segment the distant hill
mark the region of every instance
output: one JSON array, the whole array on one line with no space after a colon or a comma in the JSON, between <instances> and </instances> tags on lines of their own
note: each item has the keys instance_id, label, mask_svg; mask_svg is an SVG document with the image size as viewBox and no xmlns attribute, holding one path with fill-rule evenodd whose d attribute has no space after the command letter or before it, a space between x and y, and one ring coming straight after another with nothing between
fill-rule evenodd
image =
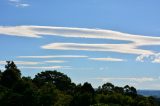
<instances>
[{"instance_id":1,"label":"distant hill","mask_svg":"<svg viewBox=\"0 0 160 106\"><path fill-rule=\"evenodd\" d=\"M138 94L145 96L150 96L159 97L160 99L160 90L137 90Z\"/></svg>"}]
</instances>

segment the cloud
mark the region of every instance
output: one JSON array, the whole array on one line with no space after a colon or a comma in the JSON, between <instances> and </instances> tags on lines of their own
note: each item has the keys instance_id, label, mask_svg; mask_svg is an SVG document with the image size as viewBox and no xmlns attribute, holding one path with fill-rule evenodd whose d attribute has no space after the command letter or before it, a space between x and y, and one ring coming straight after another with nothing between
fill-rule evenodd
<instances>
[{"instance_id":1,"label":"cloud","mask_svg":"<svg viewBox=\"0 0 160 106\"><path fill-rule=\"evenodd\" d=\"M20 65L35 65L42 64L40 62L36 62L26 61L14 61L15 64ZM0 61L0 64L3 65L7 64L6 61Z\"/></svg>"},{"instance_id":2,"label":"cloud","mask_svg":"<svg viewBox=\"0 0 160 106\"><path fill-rule=\"evenodd\" d=\"M101 61L106 61L117 62L126 61L124 59L114 58L89 58L90 60Z\"/></svg>"},{"instance_id":3,"label":"cloud","mask_svg":"<svg viewBox=\"0 0 160 106\"><path fill-rule=\"evenodd\" d=\"M59 60L49 60L47 61L38 62L26 61L15 61L13 62L17 65L21 65L17 68L22 69L45 69L43 70L47 69L45 70L50 69L72 69L72 67L71 66L37 66L41 64L42 65L42 64L53 63L63 63L67 61ZM0 65L6 65L7 64L6 61L0 61ZM2 69L4 69L3 67Z\"/></svg>"},{"instance_id":4,"label":"cloud","mask_svg":"<svg viewBox=\"0 0 160 106\"><path fill-rule=\"evenodd\" d=\"M102 71L110 69L107 67L100 67L99 70Z\"/></svg>"},{"instance_id":5,"label":"cloud","mask_svg":"<svg viewBox=\"0 0 160 106\"><path fill-rule=\"evenodd\" d=\"M117 80L118 81L124 81L137 82L139 83L151 81L157 80L151 77L138 77L140 78L136 77L99 77L101 78L96 78L94 79L100 80L104 82L109 82L112 81L110 82L115 81Z\"/></svg>"},{"instance_id":6,"label":"cloud","mask_svg":"<svg viewBox=\"0 0 160 106\"><path fill-rule=\"evenodd\" d=\"M106 52L104 51L116 52L120 53L135 54L153 54L153 52L149 50L146 50L135 48L133 44L90 44L74 43L52 43L47 45L41 46L43 49L48 49L63 50L77 50L92 51L102 51Z\"/></svg>"},{"instance_id":7,"label":"cloud","mask_svg":"<svg viewBox=\"0 0 160 106\"><path fill-rule=\"evenodd\" d=\"M27 7L31 5L24 3L20 4L15 5L18 7Z\"/></svg>"},{"instance_id":8,"label":"cloud","mask_svg":"<svg viewBox=\"0 0 160 106\"><path fill-rule=\"evenodd\" d=\"M9 2L17 7L27 7L31 5L27 3L25 3L21 0L9 0Z\"/></svg>"},{"instance_id":9,"label":"cloud","mask_svg":"<svg viewBox=\"0 0 160 106\"><path fill-rule=\"evenodd\" d=\"M135 42L140 45L153 45L160 44L160 37L155 37L139 35L129 34L116 31L109 30L97 29L79 28L68 27L64 27L46 26L0 26L0 32L3 34L13 35L17 36L34 37L41 37L41 35L50 35L66 37L70 37L87 38L105 39L122 40ZM145 41L150 41L150 43L148 42Z\"/></svg>"},{"instance_id":10,"label":"cloud","mask_svg":"<svg viewBox=\"0 0 160 106\"><path fill-rule=\"evenodd\" d=\"M153 54L144 54L137 56L136 61L145 62L159 63L160 63L160 53L157 53Z\"/></svg>"},{"instance_id":11,"label":"cloud","mask_svg":"<svg viewBox=\"0 0 160 106\"><path fill-rule=\"evenodd\" d=\"M81 55L47 55L45 56L19 56L16 58L39 58L43 59L52 58L87 58L89 56Z\"/></svg>"},{"instance_id":12,"label":"cloud","mask_svg":"<svg viewBox=\"0 0 160 106\"><path fill-rule=\"evenodd\" d=\"M47 49L67 50L78 50L97 51L108 51L121 53L138 54L154 54L155 52L148 50L140 49L139 47L143 46L156 45L160 45L160 37L158 37L139 35L129 34L116 31L100 29L79 28L68 27L64 27L46 26L0 26L0 34L6 35L17 36L26 37L30 37L39 38L45 35L57 36L61 37L84 38L105 39L117 40L117 41L121 40L124 41L128 41L128 43L118 44L107 44L109 43L103 44L89 44L69 43L53 43L42 46L42 48Z\"/></svg>"},{"instance_id":13,"label":"cloud","mask_svg":"<svg viewBox=\"0 0 160 106\"><path fill-rule=\"evenodd\" d=\"M23 69L41 69L45 70L52 69L72 69L72 67L70 66L32 66L34 67L28 66L22 66L18 68Z\"/></svg>"},{"instance_id":14,"label":"cloud","mask_svg":"<svg viewBox=\"0 0 160 106\"><path fill-rule=\"evenodd\" d=\"M47 60L49 61L45 61L43 62L50 63L63 63L67 61L59 60Z\"/></svg>"}]
</instances>

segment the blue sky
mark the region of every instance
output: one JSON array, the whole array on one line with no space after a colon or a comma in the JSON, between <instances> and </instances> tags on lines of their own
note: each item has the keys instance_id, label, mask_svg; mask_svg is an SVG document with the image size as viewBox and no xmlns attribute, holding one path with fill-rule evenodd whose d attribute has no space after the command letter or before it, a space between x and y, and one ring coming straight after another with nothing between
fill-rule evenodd
<instances>
[{"instance_id":1,"label":"blue sky","mask_svg":"<svg viewBox=\"0 0 160 106\"><path fill-rule=\"evenodd\" d=\"M81 0L77 1L73 0L41 0L37 1L29 0L1 0L0 7L0 66L2 70L6 60L14 60L17 65L22 71L22 75L34 77L35 74L44 70L53 70L55 69L68 75L76 83L90 82L95 88L106 82L111 82L116 85L121 86L128 84L134 86L139 89L160 89L160 73L159 75L160 67L160 24L159 20L160 18L159 7L160 1L158 0L111 0Z\"/></svg>"}]
</instances>

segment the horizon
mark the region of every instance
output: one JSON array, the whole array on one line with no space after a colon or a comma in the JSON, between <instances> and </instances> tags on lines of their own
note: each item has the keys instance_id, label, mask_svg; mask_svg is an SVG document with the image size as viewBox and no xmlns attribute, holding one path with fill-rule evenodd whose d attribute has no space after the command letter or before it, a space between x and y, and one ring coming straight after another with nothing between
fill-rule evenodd
<instances>
[{"instance_id":1,"label":"horizon","mask_svg":"<svg viewBox=\"0 0 160 106\"><path fill-rule=\"evenodd\" d=\"M48 0L44 1L22 0L2 0L0 6L1 15L0 20L0 69L4 70L5 61L9 60L13 60L20 70L23 76L30 76L33 78L36 73L47 70L56 70L65 74L71 78L76 84L81 83L88 82L92 84L94 88L99 86L107 82L111 82L115 85L120 86L130 85L139 90L160 90L160 72L159 74L160 66L160 21L159 23L160 16L159 11L160 7L159 5L160 1L156 0L149 1L143 0L127 1L123 0L119 1L113 0L85 0L77 1L71 0L67 1L55 0L56 1Z\"/></svg>"}]
</instances>

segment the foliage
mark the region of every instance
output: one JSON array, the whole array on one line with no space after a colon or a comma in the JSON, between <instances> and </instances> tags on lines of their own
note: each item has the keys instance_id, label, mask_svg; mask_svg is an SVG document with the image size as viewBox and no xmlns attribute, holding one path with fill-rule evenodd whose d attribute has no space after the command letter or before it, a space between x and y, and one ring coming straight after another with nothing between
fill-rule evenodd
<instances>
[{"instance_id":1,"label":"foliage","mask_svg":"<svg viewBox=\"0 0 160 106\"><path fill-rule=\"evenodd\" d=\"M99 87L95 90L90 83L86 82L83 85L79 84L78 85L74 84L68 76L60 72L47 70L37 74L33 79L29 77L21 77L21 73L20 71L14 63L13 61L7 61L7 64L4 71L0 71L0 106L159 106L160 104L160 99L152 97L145 97L141 95L138 95L136 90L134 87L127 85L123 87L114 86L113 84L108 82Z\"/></svg>"},{"instance_id":2,"label":"foliage","mask_svg":"<svg viewBox=\"0 0 160 106\"><path fill-rule=\"evenodd\" d=\"M19 79L20 81L21 74L19 68L18 70L16 65L15 65L13 61L7 61L7 65L5 65L6 70L2 73L1 79L0 83L4 86L8 87L12 87Z\"/></svg>"},{"instance_id":3,"label":"foliage","mask_svg":"<svg viewBox=\"0 0 160 106\"><path fill-rule=\"evenodd\" d=\"M73 85L75 84L71 83L71 79L66 75L62 73L55 71L47 71L39 73L38 73L33 80L33 81L38 87L42 86L47 83L49 83L56 86L57 89L64 91L70 91L71 89L71 87L75 86Z\"/></svg>"}]
</instances>

